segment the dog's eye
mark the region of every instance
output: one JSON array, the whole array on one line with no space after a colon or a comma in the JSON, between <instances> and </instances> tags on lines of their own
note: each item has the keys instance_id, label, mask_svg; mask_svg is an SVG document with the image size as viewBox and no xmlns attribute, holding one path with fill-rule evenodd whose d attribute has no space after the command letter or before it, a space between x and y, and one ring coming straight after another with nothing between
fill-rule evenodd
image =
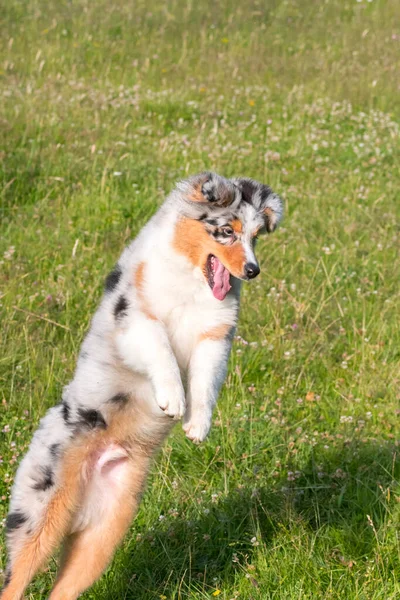
<instances>
[{"instance_id":1,"label":"dog's eye","mask_svg":"<svg viewBox=\"0 0 400 600\"><path fill-rule=\"evenodd\" d=\"M228 226L226 226L221 228L221 232L224 236L228 237L232 236L233 232L233 231L232 227Z\"/></svg>"}]
</instances>

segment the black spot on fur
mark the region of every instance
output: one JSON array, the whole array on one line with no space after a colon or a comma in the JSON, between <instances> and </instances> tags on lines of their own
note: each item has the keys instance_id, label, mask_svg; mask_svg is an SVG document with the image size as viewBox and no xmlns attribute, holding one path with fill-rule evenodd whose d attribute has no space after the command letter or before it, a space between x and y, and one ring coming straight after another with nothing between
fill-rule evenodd
<instances>
[{"instance_id":1,"label":"black spot on fur","mask_svg":"<svg viewBox=\"0 0 400 600\"><path fill-rule=\"evenodd\" d=\"M49 450L50 453L53 458L57 458L59 455L60 448L60 444L58 443L54 443L50 445Z\"/></svg>"},{"instance_id":2,"label":"black spot on fur","mask_svg":"<svg viewBox=\"0 0 400 600\"><path fill-rule=\"evenodd\" d=\"M123 393L119 393L115 395L109 400L109 403L111 403L115 405L120 405L120 406L124 405L128 402L130 397L129 394Z\"/></svg>"},{"instance_id":3,"label":"black spot on fur","mask_svg":"<svg viewBox=\"0 0 400 600\"><path fill-rule=\"evenodd\" d=\"M243 178L240 182L240 188L242 192L242 196L244 201L251 204L253 196L257 189L254 183L249 180Z\"/></svg>"},{"instance_id":4,"label":"black spot on fur","mask_svg":"<svg viewBox=\"0 0 400 600\"><path fill-rule=\"evenodd\" d=\"M119 282L122 274L122 269L117 264L114 269L110 272L106 278L105 283L105 291L107 292L111 292L115 289Z\"/></svg>"},{"instance_id":5,"label":"black spot on fur","mask_svg":"<svg viewBox=\"0 0 400 600\"><path fill-rule=\"evenodd\" d=\"M97 428L106 429L107 425L101 413L94 409L87 409L79 408L78 410L79 420L75 424L78 429L84 428L89 429L93 429Z\"/></svg>"},{"instance_id":6,"label":"black spot on fur","mask_svg":"<svg viewBox=\"0 0 400 600\"><path fill-rule=\"evenodd\" d=\"M34 490L39 491L45 491L52 487L54 484L53 472L51 468L47 466L42 469L43 471L43 479L35 484L33 487Z\"/></svg>"},{"instance_id":7,"label":"black spot on fur","mask_svg":"<svg viewBox=\"0 0 400 600\"><path fill-rule=\"evenodd\" d=\"M65 422L67 424L69 423L70 411L70 407L68 403L67 402L63 402L62 405L62 415Z\"/></svg>"},{"instance_id":8,"label":"black spot on fur","mask_svg":"<svg viewBox=\"0 0 400 600\"><path fill-rule=\"evenodd\" d=\"M214 183L211 187L210 184L210 179L209 181L208 181L202 186L201 191L203 195L206 199L207 200L212 203L217 201L218 199L217 195L216 194L216 187Z\"/></svg>"},{"instance_id":9,"label":"black spot on fur","mask_svg":"<svg viewBox=\"0 0 400 600\"><path fill-rule=\"evenodd\" d=\"M212 226L216 226L218 225L218 221L215 219L209 218L211 219L206 219L206 223Z\"/></svg>"},{"instance_id":10,"label":"black spot on fur","mask_svg":"<svg viewBox=\"0 0 400 600\"><path fill-rule=\"evenodd\" d=\"M114 314L115 318L120 318L118 317L126 316L127 313L128 303L126 299L122 294L118 299L118 300L114 308Z\"/></svg>"},{"instance_id":11,"label":"black spot on fur","mask_svg":"<svg viewBox=\"0 0 400 600\"><path fill-rule=\"evenodd\" d=\"M5 589L9 584L11 580L11 570L7 570L3 584L3 586L2 590L6 590Z\"/></svg>"},{"instance_id":12,"label":"black spot on fur","mask_svg":"<svg viewBox=\"0 0 400 600\"><path fill-rule=\"evenodd\" d=\"M84 351L80 353L79 358L84 359L86 359L88 356L88 352Z\"/></svg>"},{"instance_id":13,"label":"black spot on fur","mask_svg":"<svg viewBox=\"0 0 400 600\"><path fill-rule=\"evenodd\" d=\"M201 221L205 219L206 219L207 215L207 213L203 213L199 218L200 221L201 219Z\"/></svg>"},{"instance_id":14,"label":"black spot on fur","mask_svg":"<svg viewBox=\"0 0 400 600\"><path fill-rule=\"evenodd\" d=\"M272 192L271 188L268 188L270 187L266 185L262 185L261 188L261 202L262 204L267 201Z\"/></svg>"},{"instance_id":15,"label":"black spot on fur","mask_svg":"<svg viewBox=\"0 0 400 600\"><path fill-rule=\"evenodd\" d=\"M19 511L14 511L16 512L9 513L6 520L6 527L8 531L11 531L20 528L28 519L24 514Z\"/></svg>"}]
</instances>

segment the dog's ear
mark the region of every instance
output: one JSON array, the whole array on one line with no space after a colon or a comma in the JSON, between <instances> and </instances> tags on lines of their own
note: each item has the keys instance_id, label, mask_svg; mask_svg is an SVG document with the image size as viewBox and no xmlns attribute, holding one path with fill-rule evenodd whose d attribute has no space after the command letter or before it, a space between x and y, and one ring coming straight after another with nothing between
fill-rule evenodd
<instances>
[{"instance_id":1,"label":"dog's ear","mask_svg":"<svg viewBox=\"0 0 400 600\"><path fill-rule=\"evenodd\" d=\"M228 207L234 202L237 193L237 189L233 182L213 172L204 172L178 184L178 188L184 195L186 199L192 202L213 205L217 207Z\"/></svg>"},{"instance_id":2,"label":"dog's ear","mask_svg":"<svg viewBox=\"0 0 400 600\"><path fill-rule=\"evenodd\" d=\"M274 231L283 217L283 204L281 199L269 186L248 178L241 178L233 180L241 192L243 201L252 204L257 211L263 214L266 230L269 234Z\"/></svg>"}]
</instances>

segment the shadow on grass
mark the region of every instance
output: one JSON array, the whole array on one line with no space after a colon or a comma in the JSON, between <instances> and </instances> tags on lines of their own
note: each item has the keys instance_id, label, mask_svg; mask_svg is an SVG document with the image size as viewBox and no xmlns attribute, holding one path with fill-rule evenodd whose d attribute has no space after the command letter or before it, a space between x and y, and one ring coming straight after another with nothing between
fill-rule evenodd
<instances>
[{"instance_id":1,"label":"shadow on grass","mask_svg":"<svg viewBox=\"0 0 400 600\"><path fill-rule=\"evenodd\" d=\"M337 552L346 552L346 547L359 561L374 553L376 538L369 517L377 531L387 518L390 510L388 490L397 485L396 478L399 474L399 465L395 462L396 449L393 445L373 443L353 443L336 452L324 457L325 472L316 458L288 478L294 481L279 480L269 487L258 488L260 471L252 484L241 487L224 498L199 507L198 516L191 521L168 518L139 540L130 542L119 552L116 560L103 579L87 596L105 600L116 598L134 598L138 600L148 600L152 598L183 598L195 591L208 598L216 586L216 579L233 585L238 568L251 564L257 541L261 542L267 549L273 546L274 538L283 535L290 546L290 532L312 537L324 532L325 548L331 558Z\"/></svg>"}]
</instances>

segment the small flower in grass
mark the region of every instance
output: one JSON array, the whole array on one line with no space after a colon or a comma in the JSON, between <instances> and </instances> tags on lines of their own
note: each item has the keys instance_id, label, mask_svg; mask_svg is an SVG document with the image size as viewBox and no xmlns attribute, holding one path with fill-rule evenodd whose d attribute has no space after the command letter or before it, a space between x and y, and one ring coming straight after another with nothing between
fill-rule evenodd
<instances>
[{"instance_id":1,"label":"small flower in grass","mask_svg":"<svg viewBox=\"0 0 400 600\"><path fill-rule=\"evenodd\" d=\"M295 475L292 471L288 471L287 478L288 481L295 481Z\"/></svg>"},{"instance_id":2,"label":"small flower in grass","mask_svg":"<svg viewBox=\"0 0 400 600\"><path fill-rule=\"evenodd\" d=\"M165 516L161 514L160 516L159 514L159 521L163 521L165 518Z\"/></svg>"},{"instance_id":3,"label":"small flower in grass","mask_svg":"<svg viewBox=\"0 0 400 600\"><path fill-rule=\"evenodd\" d=\"M10 427L8 424L4 426L2 430L3 433L8 433L10 431Z\"/></svg>"},{"instance_id":4,"label":"small flower in grass","mask_svg":"<svg viewBox=\"0 0 400 600\"><path fill-rule=\"evenodd\" d=\"M15 252L15 246L10 246L4 253L4 258L8 260L12 260L13 256Z\"/></svg>"},{"instance_id":5,"label":"small flower in grass","mask_svg":"<svg viewBox=\"0 0 400 600\"><path fill-rule=\"evenodd\" d=\"M204 534L203 536L203 540L205 541L209 541L211 538L212 537L208 534Z\"/></svg>"},{"instance_id":6,"label":"small flower in grass","mask_svg":"<svg viewBox=\"0 0 400 600\"><path fill-rule=\"evenodd\" d=\"M346 474L341 468L337 468L339 469L336 469L335 473L333 473L332 477L340 479L345 479L347 475Z\"/></svg>"},{"instance_id":7,"label":"small flower in grass","mask_svg":"<svg viewBox=\"0 0 400 600\"><path fill-rule=\"evenodd\" d=\"M251 544L256 547L257 546L259 546L259 542L258 542L256 537L253 537L251 540Z\"/></svg>"},{"instance_id":8,"label":"small flower in grass","mask_svg":"<svg viewBox=\"0 0 400 600\"><path fill-rule=\"evenodd\" d=\"M340 418L340 423L349 423L353 422L353 417L351 416L342 415Z\"/></svg>"},{"instance_id":9,"label":"small flower in grass","mask_svg":"<svg viewBox=\"0 0 400 600\"><path fill-rule=\"evenodd\" d=\"M113 171L113 176L116 177L118 177L122 175L122 172L116 171L114 173Z\"/></svg>"}]
</instances>

